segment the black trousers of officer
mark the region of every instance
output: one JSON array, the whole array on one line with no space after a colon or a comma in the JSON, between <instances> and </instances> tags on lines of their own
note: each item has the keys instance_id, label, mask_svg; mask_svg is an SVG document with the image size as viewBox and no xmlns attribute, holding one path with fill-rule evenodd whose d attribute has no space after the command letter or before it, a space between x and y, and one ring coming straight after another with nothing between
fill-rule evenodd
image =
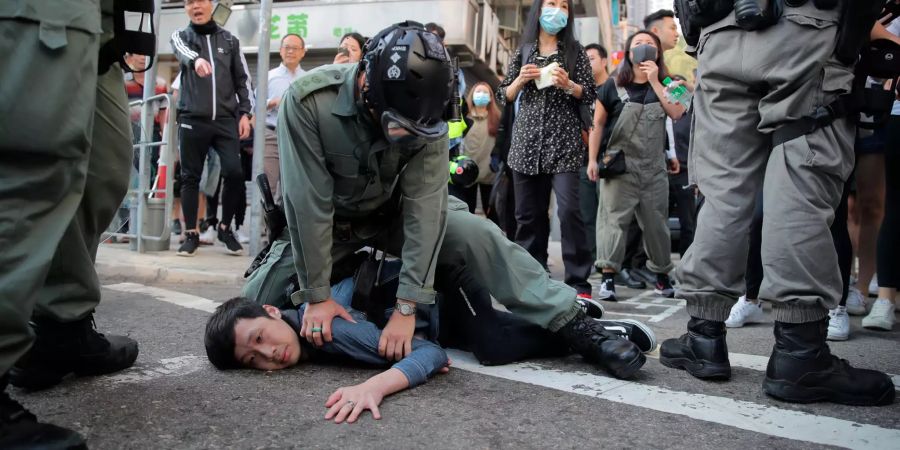
<instances>
[{"instance_id":1,"label":"black trousers of officer","mask_svg":"<svg viewBox=\"0 0 900 450\"><path fill-rule=\"evenodd\" d=\"M675 203L675 210L680 224L679 253L682 257L693 241L696 224L696 217L697 211L694 190L690 183L686 167L687 163L682 163L682 170L677 174L669 177L669 196Z\"/></svg>"}]
</instances>

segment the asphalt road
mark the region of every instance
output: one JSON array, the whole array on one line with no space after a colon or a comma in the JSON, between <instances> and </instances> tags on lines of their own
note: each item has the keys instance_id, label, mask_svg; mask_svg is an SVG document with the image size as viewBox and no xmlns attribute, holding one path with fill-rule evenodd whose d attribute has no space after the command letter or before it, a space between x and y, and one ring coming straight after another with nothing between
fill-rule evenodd
<instances>
[{"instance_id":1,"label":"asphalt road","mask_svg":"<svg viewBox=\"0 0 900 450\"><path fill-rule=\"evenodd\" d=\"M457 367L422 386L388 397L380 408L384 419L377 421L367 414L358 423L337 425L324 420L324 400L338 387L356 384L378 372L372 369L307 365L275 373L247 371L218 372L206 360L201 337L208 314L192 295L218 303L239 293L237 286L205 285L158 285L149 287L104 278L103 300L96 312L97 326L105 332L129 335L140 342L140 355L134 368L112 376L70 379L52 389L31 394L14 388L12 394L43 419L83 432L94 449L199 448L662 448L716 449L725 448L820 448L825 447L900 448L900 404L877 408L848 407L828 404L792 405L773 400L762 394L760 364L772 349L771 323L729 331L729 349L743 366L735 367L732 381L724 383L699 382L687 374L664 367L651 357L637 379L626 383L612 380L577 357L532 361L517 365L482 368L464 354L454 354ZM831 345L835 353L859 365L900 375L900 332L880 333L860 329L859 318L853 318L853 339ZM682 302L621 290L631 301L607 305L608 318L633 317L649 323L660 340L680 334L687 319Z\"/></svg>"}]
</instances>

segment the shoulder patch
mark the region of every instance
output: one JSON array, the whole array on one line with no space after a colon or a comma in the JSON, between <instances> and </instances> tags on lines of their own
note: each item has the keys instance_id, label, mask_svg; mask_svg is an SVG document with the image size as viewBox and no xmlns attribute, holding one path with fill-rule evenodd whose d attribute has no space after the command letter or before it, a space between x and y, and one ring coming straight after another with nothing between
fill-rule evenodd
<instances>
[{"instance_id":1,"label":"shoulder patch","mask_svg":"<svg viewBox=\"0 0 900 450\"><path fill-rule=\"evenodd\" d=\"M300 76L297 80L293 82L291 88L294 92L294 97L299 100L318 90L331 86L339 85L343 83L348 72L347 68L340 65L325 65L307 72Z\"/></svg>"}]
</instances>

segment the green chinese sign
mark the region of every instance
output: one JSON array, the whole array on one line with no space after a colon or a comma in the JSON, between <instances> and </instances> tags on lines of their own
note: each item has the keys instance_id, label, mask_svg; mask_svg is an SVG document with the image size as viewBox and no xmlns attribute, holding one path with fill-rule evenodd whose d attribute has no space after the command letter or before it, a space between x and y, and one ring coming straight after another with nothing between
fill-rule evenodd
<instances>
[{"instance_id":1,"label":"green chinese sign","mask_svg":"<svg viewBox=\"0 0 900 450\"><path fill-rule=\"evenodd\" d=\"M290 34L296 34L306 39L309 33L309 16L305 13L293 13L285 16L277 14L272 15L270 24L271 36L271 40L279 40L284 36ZM332 27L332 35L339 38L346 34L355 31L350 27Z\"/></svg>"}]
</instances>

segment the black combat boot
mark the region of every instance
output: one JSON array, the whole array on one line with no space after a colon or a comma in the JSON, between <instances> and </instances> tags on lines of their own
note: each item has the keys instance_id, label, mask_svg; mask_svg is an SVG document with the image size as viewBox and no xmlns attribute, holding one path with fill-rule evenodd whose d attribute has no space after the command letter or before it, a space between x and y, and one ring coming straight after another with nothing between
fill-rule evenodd
<instances>
[{"instance_id":1,"label":"black combat boot","mask_svg":"<svg viewBox=\"0 0 900 450\"><path fill-rule=\"evenodd\" d=\"M646 358L639 348L632 342L605 329L602 324L579 311L575 318L561 328L557 332L573 350L581 355L589 362L596 364L617 378L630 378L644 365Z\"/></svg>"},{"instance_id":2,"label":"black combat boot","mask_svg":"<svg viewBox=\"0 0 900 450\"><path fill-rule=\"evenodd\" d=\"M132 366L138 354L138 345L136 341L123 336L105 335L95 330L93 316L89 316L76 322L61 323L46 319L33 319L30 324L36 333L35 343L28 353L18 361L10 372L10 381L15 386L32 390L48 388L57 384L67 375L71 373L78 375L101 375L119 371Z\"/></svg>"},{"instance_id":3,"label":"black combat boot","mask_svg":"<svg viewBox=\"0 0 900 450\"><path fill-rule=\"evenodd\" d=\"M828 324L826 318L820 321L798 324L776 322L774 329L776 343L769 361L763 386L765 393L780 400L797 403L826 402L860 406L878 406L891 404L895 397L895 388L890 378L884 373L873 370L853 368L848 362L832 355L826 342Z\"/></svg>"},{"instance_id":4,"label":"black combat boot","mask_svg":"<svg viewBox=\"0 0 900 450\"><path fill-rule=\"evenodd\" d=\"M726 328L724 322L718 322L700 319L692 317L688 323L688 332L677 339L669 339L664 341L660 348L660 362L667 367L685 370L695 377L703 379L715 379L728 380L731 375L731 368L728 356L726 337Z\"/></svg>"},{"instance_id":5,"label":"black combat boot","mask_svg":"<svg viewBox=\"0 0 900 450\"><path fill-rule=\"evenodd\" d=\"M71 430L49 424L38 423L36 417L6 393L8 378L5 374L0 379L0 448L7 450L44 449L87 449L85 442L79 434Z\"/></svg>"}]
</instances>

